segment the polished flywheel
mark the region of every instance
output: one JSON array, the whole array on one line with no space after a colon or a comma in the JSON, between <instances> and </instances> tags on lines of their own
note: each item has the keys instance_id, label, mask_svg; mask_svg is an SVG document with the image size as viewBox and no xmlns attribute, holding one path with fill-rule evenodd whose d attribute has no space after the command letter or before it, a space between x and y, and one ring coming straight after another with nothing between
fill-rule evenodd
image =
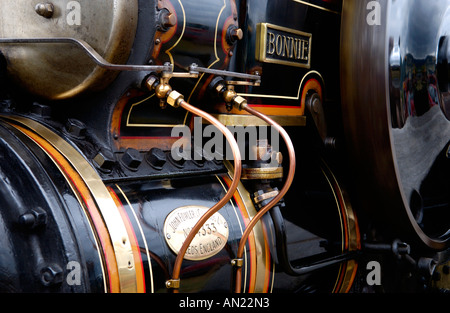
<instances>
[{"instance_id":1,"label":"polished flywheel","mask_svg":"<svg viewBox=\"0 0 450 313\"><path fill-rule=\"evenodd\" d=\"M439 250L448 247L450 235L450 160L449 152L450 130L450 103L448 61L450 50L450 1L400 0L365 1L345 0L343 5L341 51L342 102L347 142L362 205L382 221L389 225L398 237Z\"/></svg>"}]
</instances>

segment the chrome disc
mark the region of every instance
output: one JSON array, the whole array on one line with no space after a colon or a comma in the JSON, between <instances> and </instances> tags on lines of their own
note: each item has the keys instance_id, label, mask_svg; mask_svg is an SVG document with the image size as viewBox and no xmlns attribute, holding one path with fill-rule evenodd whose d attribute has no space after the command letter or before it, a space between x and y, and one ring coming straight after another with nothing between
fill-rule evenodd
<instances>
[{"instance_id":1,"label":"chrome disc","mask_svg":"<svg viewBox=\"0 0 450 313\"><path fill-rule=\"evenodd\" d=\"M450 49L450 1L401 0L365 1L344 1L342 21L341 64L342 100L346 136L349 148L349 157L354 165L357 189L363 206L368 208L375 216L392 227L398 236L422 243L433 249L443 249L448 246L450 234L450 161L448 153L450 138L450 99L448 73L448 60Z\"/></svg>"}]
</instances>

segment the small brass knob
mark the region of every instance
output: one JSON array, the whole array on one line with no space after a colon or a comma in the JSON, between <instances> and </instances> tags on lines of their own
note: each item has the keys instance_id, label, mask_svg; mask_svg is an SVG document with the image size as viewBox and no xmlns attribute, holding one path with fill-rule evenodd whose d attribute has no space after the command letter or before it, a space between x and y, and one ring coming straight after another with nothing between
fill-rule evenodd
<instances>
[{"instance_id":1,"label":"small brass knob","mask_svg":"<svg viewBox=\"0 0 450 313\"><path fill-rule=\"evenodd\" d=\"M53 17L54 11L54 5L51 3L39 3L35 6L35 10L37 14L46 18L50 18Z\"/></svg>"},{"instance_id":2,"label":"small brass knob","mask_svg":"<svg viewBox=\"0 0 450 313\"><path fill-rule=\"evenodd\" d=\"M234 25L231 25L227 30L227 35L226 39L229 44L232 45L236 43L238 41L243 39L244 34L242 30Z\"/></svg>"}]
</instances>

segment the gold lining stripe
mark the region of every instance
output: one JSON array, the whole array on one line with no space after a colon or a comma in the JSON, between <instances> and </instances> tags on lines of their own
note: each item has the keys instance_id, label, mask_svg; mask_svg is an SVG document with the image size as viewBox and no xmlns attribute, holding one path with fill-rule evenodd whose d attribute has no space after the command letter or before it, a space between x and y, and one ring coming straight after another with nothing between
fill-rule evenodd
<instances>
[{"instance_id":1,"label":"gold lining stripe","mask_svg":"<svg viewBox=\"0 0 450 313\"><path fill-rule=\"evenodd\" d=\"M336 14L341 15L341 13L337 11L332 10L327 8L316 5L305 1L299 0L292 0L295 2L318 9L329 12Z\"/></svg>"},{"instance_id":2,"label":"gold lining stripe","mask_svg":"<svg viewBox=\"0 0 450 313\"><path fill-rule=\"evenodd\" d=\"M232 200L229 201L229 202L233 208L233 210L235 214L237 222L238 222L241 234L242 235L244 230L240 221L238 211L235 206ZM247 261L248 257L247 256L247 252L245 248L244 253L244 267L243 265L244 273L244 291L246 286L247 280ZM220 178L216 175L216 177L218 181L222 187L225 192L229 191L228 190Z\"/></svg>"},{"instance_id":3,"label":"gold lining stripe","mask_svg":"<svg viewBox=\"0 0 450 313\"><path fill-rule=\"evenodd\" d=\"M3 118L11 120L23 125L38 134L54 147L57 151L63 155L79 174L91 193L97 205L108 230L116 258L121 292L129 293L137 291L136 273L134 265L135 263L132 249L126 228L119 212L112 198L103 182L96 172L92 167L75 148L56 134L44 126L32 120L18 116L10 116L0 115Z\"/></svg>"},{"instance_id":4,"label":"gold lining stripe","mask_svg":"<svg viewBox=\"0 0 450 313\"><path fill-rule=\"evenodd\" d=\"M128 198L121 188L121 187L117 184L115 185L120 192L122 196L123 196L131 210L134 218L139 228L139 231L143 240L144 246L146 250L146 252L148 263L149 272L150 278L151 289L151 293L154 293L154 284L152 268L151 263L151 259L148 246L147 241L144 234L141 223L139 221L135 211Z\"/></svg>"},{"instance_id":5,"label":"gold lining stripe","mask_svg":"<svg viewBox=\"0 0 450 313\"><path fill-rule=\"evenodd\" d=\"M134 228L131 222L128 214L125 209L121 200L114 189L110 186L107 188L110 193L118 209L127 230L128 235L130 239L132 249L135 262L134 266L136 274L136 293L145 293L146 289L144 269L139 245Z\"/></svg>"},{"instance_id":6,"label":"gold lining stripe","mask_svg":"<svg viewBox=\"0 0 450 313\"><path fill-rule=\"evenodd\" d=\"M254 236L249 236L248 240L253 237L255 250L254 252L256 260L256 265L254 269L255 273L254 281L249 283L249 292L258 293L262 293L267 285L267 265L270 257L270 253L266 253L265 246L266 242L263 228L262 221L259 221L251 232ZM257 212L254 206L249 193L242 183L239 183L237 191L239 197L248 215L249 222L253 219ZM228 171L228 179L233 179L233 165L228 161L224 163ZM243 289L245 292L246 288L244 283ZM244 254L246 250L244 249Z\"/></svg>"},{"instance_id":7,"label":"gold lining stripe","mask_svg":"<svg viewBox=\"0 0 450 313\"><path fill-rule=\"evenodd\" d=\"M313 74L319 76L323 84L325 84L324 80L322 76L318 71L312 70L305 74L302 79L299 85L297 96L290 96L274 95L258 94L238 93L238 95L245 97L253 98L257 97L258 98L265 98L291 100L299 100L302 87L302 86L304 82L307 77Z\"/></svg>"},{"instance_id":8,"label":"gold lining stripe","mask_svg":"<svg viewBox=\"0 0 450 313\"><path fill-rule=\"evenodd\" d=\"M331 170L324 161L323 164L322 171L333 193L339 213L341 225L342 251L354 251L360 249L360 235L356 217L344 191L339 184L336 178ZM355 277L358 264L355 260L350 260L340 265L339 271L333 290L334 293L345 293L349 291L353 283ZM339 200L339 198L342 202L342 206Z\"/></svg>"}]
</instances>

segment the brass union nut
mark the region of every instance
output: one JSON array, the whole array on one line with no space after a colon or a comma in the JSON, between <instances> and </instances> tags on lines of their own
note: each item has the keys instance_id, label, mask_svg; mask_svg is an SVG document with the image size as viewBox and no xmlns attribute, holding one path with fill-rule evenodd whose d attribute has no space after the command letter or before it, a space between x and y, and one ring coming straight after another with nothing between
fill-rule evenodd
<instances>
[{"instance_id":1,"label":"brass union nut","mask_svg":"<svg viewBox=\"0 0 450 313\"><path fill-rule=\"evenodd\" d=\"M247 104L247 100L241 96L236 96L233 100L233 104L238 110L242 110Z\"/></svg>"},{"instance_id":2,"label":"brass union nut","mask_svg":"<svg viewBox=\"0 0 450 313\"><path fill-rule=\"evenodd\" d=\"M167 97L167 103L171 106L176 108L179 107L180 103L184 98L184 96L178 92L176 91L171 91Z\"/></svg>"}]
</instances>

